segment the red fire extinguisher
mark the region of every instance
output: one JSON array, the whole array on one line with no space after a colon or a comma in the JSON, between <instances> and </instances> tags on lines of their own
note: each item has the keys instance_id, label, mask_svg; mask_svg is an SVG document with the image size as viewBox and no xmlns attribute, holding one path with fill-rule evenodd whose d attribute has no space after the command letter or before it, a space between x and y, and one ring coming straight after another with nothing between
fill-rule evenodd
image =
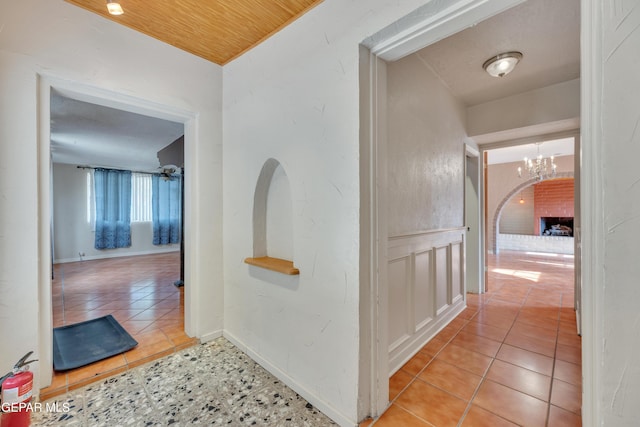
<instances>
[{"instance_id":1,"label":"red fire extinguisher","mask_svg":"<svg viewBox=\"0 0 640 427\"><path fill-rule=\"evenodd\" d=\"M0 423L0 427L28 427L30 424L30 418L31 412L29 408L29 402L31 401L33 390L33 374L29 369L29 364L37 360L26 361L33 352L29 352L14 365L12 371L0 378L1 406Z\"/></svg>"}]
</instances>

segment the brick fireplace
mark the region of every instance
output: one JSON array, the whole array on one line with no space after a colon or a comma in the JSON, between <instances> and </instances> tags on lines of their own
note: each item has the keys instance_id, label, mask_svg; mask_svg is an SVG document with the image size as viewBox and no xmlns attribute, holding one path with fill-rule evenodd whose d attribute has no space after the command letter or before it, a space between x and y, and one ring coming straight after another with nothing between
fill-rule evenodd
<instances>
[{"instance_id":1,"label":"brick fireplace","mask_svg":"<svg viewBox=\"0 0 640 427\"><path fill-rule=\"evenodd\" d=\"M534 186L534 213L535 235L573 236L574 198L574 178L552 180L544 181ZM567 227L571 230L569 235L567 232ZM551 226L560 226L552 229Z\"/></svg>"}]
</instances>

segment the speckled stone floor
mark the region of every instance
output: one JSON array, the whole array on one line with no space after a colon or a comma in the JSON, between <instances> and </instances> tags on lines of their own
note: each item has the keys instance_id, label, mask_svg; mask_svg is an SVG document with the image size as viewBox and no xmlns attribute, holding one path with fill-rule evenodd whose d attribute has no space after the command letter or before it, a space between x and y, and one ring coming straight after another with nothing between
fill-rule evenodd
<instances>
[{"instance_id":1,"label":"speckled stone floor","mask_svg":"<svg viewBox=\"0 0 640 427\"><path fill-rule=\"evenodd\" d=\"M194 346L171 355L45 402L51 406L57 403L59 412L46 411L34 412L32 418L32 426L162 426L215 425L238 426L301 426L310 427L335 425L331 420L265 370L224 338L220 338L208 343Z\"/></svg>"}]
</instances>

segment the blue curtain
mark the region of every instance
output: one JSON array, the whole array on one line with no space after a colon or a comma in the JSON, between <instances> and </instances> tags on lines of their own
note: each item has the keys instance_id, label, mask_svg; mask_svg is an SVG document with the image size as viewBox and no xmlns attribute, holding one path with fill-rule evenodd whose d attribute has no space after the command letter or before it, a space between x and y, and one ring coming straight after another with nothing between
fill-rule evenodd
<instances>
[{"instance_id":1,"label":"blue curtain","mask_svg":"<svg viewBox=\"0 0 640 427\"><path fill-rule=\"evenodd\" d=\"M152 177L152 208L153 230L153 245L160 245L176 243L180 243L181 237L181 174L173 174L169 176L154 174Z\"/></svg>"},{"instance_id":2,"label":"blue curtain","mask_svg":"<svg viewBox=\"0 0 640 427\"><path fill-rule=\"evenodd\" d=\"M96 208L95 243L95 249L109 249L127 247L131 246L131 223L130 219L131 201L131 171L127 171L97 168L94 173Z\"/></svg>"}]
</instances>

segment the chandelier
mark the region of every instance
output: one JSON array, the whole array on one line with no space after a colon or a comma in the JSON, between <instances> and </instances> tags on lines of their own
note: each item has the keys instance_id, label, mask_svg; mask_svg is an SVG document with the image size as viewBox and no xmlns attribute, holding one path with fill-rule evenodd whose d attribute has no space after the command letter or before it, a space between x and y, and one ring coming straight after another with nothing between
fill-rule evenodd
<instances>
[{"instance_id":1,"label":"chandelier","mask_svg":"<svg viewBox=\"0 0 640 427\"><path fill-rule=\"evenodd\" d=\"M540 153L540 143L536 143L538 153L536 158L532 159L525 157L524 160L524 167L517 167L518 175L521 179L524 172L530 179L534 179L540 181L546 178L552 178L556 176L557 166L554 161L554 155L547 158L543 157Z\"/></svg>"}]
</instances>

